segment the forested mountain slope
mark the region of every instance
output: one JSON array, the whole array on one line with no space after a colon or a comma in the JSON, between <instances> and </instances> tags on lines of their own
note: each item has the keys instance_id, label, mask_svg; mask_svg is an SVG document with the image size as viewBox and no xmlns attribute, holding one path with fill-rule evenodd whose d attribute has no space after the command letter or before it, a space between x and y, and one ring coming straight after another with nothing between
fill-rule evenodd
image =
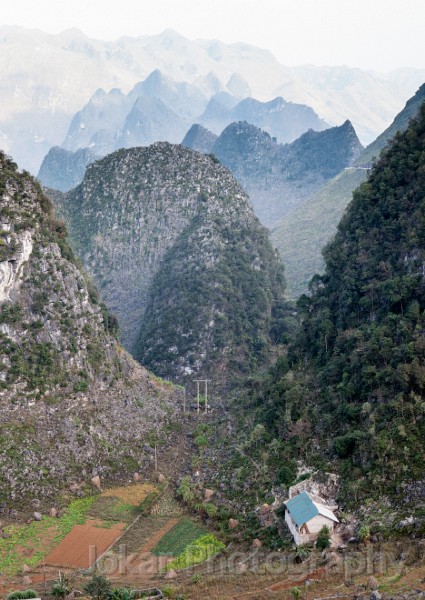
<instances>
[{"instance_id":1,"label":"forested mountain slope","mask_svg":"<svg viewBox=\"0 0 425 600\"><path fill-rule=\"evenodd\" d=\"M312 296L300 298L299 307L303 321L301 331L286 360L281 362L264 393L264 417L268 427L288 440L304 422L304 442L311 457L321 455L338 462L343 477L346 499L379 495L402 496L404 484L423 480L425 420L424 405L425 376L425 104L404 133L398 133L372 170L369 179L358 188L339 226L335 238L325 249L325 274L311 281Z\"/></svg>"}]
</instances>

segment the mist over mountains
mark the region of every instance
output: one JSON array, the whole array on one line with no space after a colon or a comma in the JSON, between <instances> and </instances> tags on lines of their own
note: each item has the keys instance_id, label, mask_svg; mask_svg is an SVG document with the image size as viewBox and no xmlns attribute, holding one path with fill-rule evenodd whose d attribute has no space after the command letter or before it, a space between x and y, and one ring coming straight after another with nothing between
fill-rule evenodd
<instances>
[{"instance_id":1,"label":"mist over mountains","mask_svg":"<svg viewBox=\"0 0 425 600\"><path fill-rule=\"evenodd\" d=\"M158 35L135 38L124 37L112 42L93 40L74 28L53 36L36 30L5 26L0 28L0 67L2 74L0 112L0 145L8 153L13 155L20 165L35 173L49 149L64 142L73 116L85 105L99 88L108 92L116 87L125 95L157 68L166 76L180 83L189 83L198 89L198 99L205 97L205 107L213 95L224 92L237 97L251 96L257 100L269 101L281 95L286 101L309 106L330 125L338 125L349 118L363 143L368 143L384 130L424 78L424 72L408 69L382 75L345 67L303 67L289 68L280 64L270 52L243 43L225 44L216 40L189 40L172 30L167 30Z\"/></svg>"}]
</instances>

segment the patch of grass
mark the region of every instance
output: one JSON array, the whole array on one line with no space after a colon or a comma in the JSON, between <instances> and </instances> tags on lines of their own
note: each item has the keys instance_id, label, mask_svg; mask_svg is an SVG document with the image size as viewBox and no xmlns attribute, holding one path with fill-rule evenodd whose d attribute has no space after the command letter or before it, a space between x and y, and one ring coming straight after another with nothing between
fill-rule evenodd
<instances>
[{"instance_id":1,"label":"patch of grass","mask_svg":"<svg viewBox=\"0 0 425 600\"><path fill-rule=\"evenodd\" d=\"M117 498L99 496L92 505L89 512L90 516L108 521L116 521L130 523L137 515L137 509L134 505L126 503Z\"/></svg>"},{"instance_id":2,"label":"patch of grass","mask_svg":"<svg viewBox=\"0 0 425 600\"><path fill-rule=\"evenodd\" d=\"M206 534L206 530L188 519L181 519L169 532L168 531L151 551L154 554L158 556L165 555L178 557L190 545L198 539Z\"/></svg>"},{"instance_id":3,"label":"patch of grass","mask_svg":"<svg viewBox=\"0 0 425 600\"><path fill-rule=\"evenodd\" d=\"M68 506L63 516L59 519L46 516L39 522L35 522L25 525L12 525L6 528L6 532L11 536L6 539L0 539L0 572L7 576L16 575L24 563L31 567L35 566L41 562L50 552L71 530L77 524L84 524L87 514L95 498L88 497L75 500ZM32 556L27 556L28 552L32 550Z\"/></svg>"},{"instance_id":4,"label":"patch of grass","mask_svg":"<svg viewBox=\"0 0 425 600\"><path fill-rule=\"evenodd\" d=\"M225 545L212 534L206 534L196 540L187 546L185 550L174 560L168 564L166 568L167 570L174 569L184 569L194 565L201 564L213 556L214 556L225 549Z\"/></svg>"}]
</instances>

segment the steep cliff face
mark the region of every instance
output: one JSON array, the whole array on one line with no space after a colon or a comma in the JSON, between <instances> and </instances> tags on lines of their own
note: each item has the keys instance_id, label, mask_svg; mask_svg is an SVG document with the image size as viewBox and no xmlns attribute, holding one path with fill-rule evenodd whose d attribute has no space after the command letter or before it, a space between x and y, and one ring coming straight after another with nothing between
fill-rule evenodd
<instances>
[{"instance_id":1,"label":"steep cliff face","mask_svg":"<svg viewBox=\"0 0 425 600\"><path fill-rule=\"evenodd\" d=\"M13 162L0 153L0 433L1 437L0 466L2 473L0 493L11 499L33 494L52 495L76 477L82 478L96 472L106 477L112 474L126 474L129 469L142 468L144 460L143 441L154 431L159 432L174 412L173 390L155 382L119 345L116 339L116 321L98 301L97 293L81 271L67 242L65 226L55 218L51 204L28 174L18 172Z\"/></svg>"},{"instance_id":2,"label":"steep cliff face","mask_svg":"<svg viewBox=\"0 0 425 600\"><path fill-rule=\"evenodd\" d=\"M118 316L123 344L138 358L161 373L178 378L185 373L200 372L211 361L221 365L229 363L235 350L227 345L234 342L241 343L241 357L256 336L260 347L267 341L273 306L281 301L283 293L283 278L280 263L269 243L266 233L254 215L247 197L229 171L212 158L169 143L157 143L150 147L121 150L90 166L82 184L64 197L60 204L69 228L73 245L88 271L92 274L108 307ZM226 322L230 330L219 342L210 332L220 329ZM245 298L241 291L247 284L242 281L241 269L246 269L246 276L252 287ZM243 324L231 318L234 307L243 314ZM215 352L214 361L204 348ZM200 332L208 330L208 341ZM261 301L255 309L258 293ZM248 330L246 322L252 320Z\"/></svg>"}]
</instances>

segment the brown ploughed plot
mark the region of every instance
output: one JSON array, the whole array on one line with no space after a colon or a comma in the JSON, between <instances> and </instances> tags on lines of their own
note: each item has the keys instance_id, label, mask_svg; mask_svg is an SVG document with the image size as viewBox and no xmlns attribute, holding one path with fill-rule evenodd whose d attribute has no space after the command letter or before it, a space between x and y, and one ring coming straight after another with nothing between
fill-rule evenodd
<instances>
[{"instance_id":1,"label":"brown ploughed plot","mask_svg":"<svg viewBox=\"0 0 425 600\"><path fill-rule=\"evenodd\" d=\"M82 525L75 525L72 530L68 533L46 559L45 564L59 567L86 568L90 567L121 535L126 526L124 523L116 523L111 526L105 527L101 521L90 520Z\"/></svg>"}]
</instances>

